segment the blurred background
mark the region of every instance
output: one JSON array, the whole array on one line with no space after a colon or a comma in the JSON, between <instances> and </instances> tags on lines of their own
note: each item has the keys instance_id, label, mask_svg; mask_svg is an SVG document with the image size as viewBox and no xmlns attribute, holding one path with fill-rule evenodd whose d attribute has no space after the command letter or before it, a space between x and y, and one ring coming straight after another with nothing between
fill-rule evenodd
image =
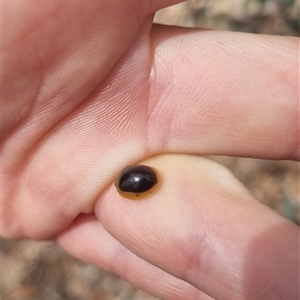
<instances>
[{"instance_id":1,"label":"blurred background","mask_svg":"<svg viewBox=\"0 0 300 300\"><path fill-rule=\"evenodd\" d=\"M157 299L137 289L114 275L74 259L60 249L52 242L39 242L27 240L13 241L1 239L1 300L141 300L152 300ZM189 27L201 27L214 29L291 36L299 36L300 22L299 1L292 0L191 0L181 4L161 10L155 15L155 22L165 24ZM256 198L287 218L299 225L300 218L299 205L299 163L288 161L272 161L248 159L229 157L209 157L229 168L234 174L250 191Z\"/></svg>"}]
</instances>

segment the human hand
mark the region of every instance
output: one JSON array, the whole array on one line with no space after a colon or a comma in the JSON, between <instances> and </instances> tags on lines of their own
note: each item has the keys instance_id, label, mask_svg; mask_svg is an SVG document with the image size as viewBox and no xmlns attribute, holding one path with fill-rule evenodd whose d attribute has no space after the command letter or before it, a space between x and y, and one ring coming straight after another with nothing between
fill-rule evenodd
<instances>
[{"instance_id":1,"label":"human hand","mask_svg":"<svg viewBox=\"0 0 300 300\"><path fill-rule=\"evenodd\" d=\"M2 232L6 237L56 238L62 247L79 258L114 272L141 288L164 299L237 299L250 298L263 299L274 294L274 299L293 299L297 292L298 243L299 229L252 199L245 189L222 167L199 157L164 155L148 159L146 163L157 168L164 179L161 187L148 201L134 202L119 197L113 185L115 177L124 166L135 163L155 154L167 152L245 156L275 159L299 159L298 43L297 39L214 32L155 26L151 32L151 15L158 7L158 2L136 1L90 1L87 8L80 1L44 2L39 9L30 0L16 8L4 0L4 26L16 14L15 21L3 34L2 167Z\"/></svg>"}]
</instances>

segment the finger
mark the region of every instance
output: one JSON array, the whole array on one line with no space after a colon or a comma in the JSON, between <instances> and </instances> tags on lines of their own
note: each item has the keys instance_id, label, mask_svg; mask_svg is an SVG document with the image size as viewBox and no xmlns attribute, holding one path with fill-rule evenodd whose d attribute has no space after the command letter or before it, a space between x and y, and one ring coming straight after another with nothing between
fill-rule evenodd
<instances>
[{"instance_id":1,"label":"finger","mask_svg":"<svg viewBox=\"0 0 300 300\"><path fill-rule=\"evenodd\" d=\"M149 293L162 299L179 300L193 299L206 300L213 299L191 285L177 278L170 275L158 268L148 263L131 252L110 235L102 226L93 214L88 215L80 215L68 229L60 234L57 238L58 244L72 255L84 261L94 264L99 267L114 273L141 289Z\"/></svg>"},{"instance_id":2,"label":"finger","mask_svg":"<svg viewBox=\"0 0 300 300\"><path fill-rule=\"evenodd\" d=\"M145 160L145 164L155 167L161 173L161 186L158 191L147 199L140 201L133 201L121 198L113 186L96 202L95 209L96 215L106 229L127 248L143 259L178 278L188 282L212 297L218 299L248 299L253 297L257 299L297 299L299 276L298 272L299 260L299 228L253 199L241 185L224 167L200 157L173 155L164 155Z\"/></svg>"},{"instance_id":3,"label":"finger","mask_svg":"<svg viewBox=\"0 0 300 300\"><path fill-rule=\"evenodd\" d=\"M299 39L237 33L187 29L161 26L154 26L151 37L154 60L151 77L148 129L149 148L154 152L187 152L280 159L299 159Z\"/></svg>"}]
</instances>

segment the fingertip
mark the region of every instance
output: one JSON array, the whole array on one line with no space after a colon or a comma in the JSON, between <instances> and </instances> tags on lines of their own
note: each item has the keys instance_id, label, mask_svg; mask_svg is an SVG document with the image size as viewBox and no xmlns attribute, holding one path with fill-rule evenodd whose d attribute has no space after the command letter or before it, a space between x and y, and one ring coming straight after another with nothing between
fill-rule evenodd
<instances>
[{"instance_id":1,"label":"fingertip","mask_svg":"<svg viewBox=\"0 0 300 300\"><path fill-rule=\"evenodd\" d=\"M106 229L112 235L131 251L141 258L176 277L188 282L209 295L217 298L227 291L229 297L235 295L242 297L247 296L243 282L243 274L249 270L244 270L244 260L251 244L261 232L277 225L289 228L285 220L260 204L251 197L249 193L234 177L228 170L216 163L202 157L187 155L166 154L152 157L140 163L154 168L158 171L161 180L159 189L147 197L138 201L134 201L121 197L113 185L99 198L95 205L95 214ZM261 258L257 258L255 253L251 260L252 269ZM261 285L256 282L252 289L260 289ZM278 262L276 267L280 270Z\"/></svg>"},{"instance_id":2,"label":"fingertip","mask_svg":"<svg viewBox=\"0 0 300 300\"><path fill-rule=\"evenodd\" d=\"M95 206L95 214L107 230L137 255L176 276L183 278L189 267L190 261L200 248L205 252L202 244L213 238L208 236L210 232L220 232L219 226L224 222L223 218L218 220L218 216L223 213L226 206L220 205L220 201L231 198L234 193L242 194L245 190L225 168L207 159L199 156L167 154L152 157L140 163L156 169L159 174L159 188L152 194L137 201L133 201L122 197L113 185L98 200Z\"/></svg>"}]
</instances>

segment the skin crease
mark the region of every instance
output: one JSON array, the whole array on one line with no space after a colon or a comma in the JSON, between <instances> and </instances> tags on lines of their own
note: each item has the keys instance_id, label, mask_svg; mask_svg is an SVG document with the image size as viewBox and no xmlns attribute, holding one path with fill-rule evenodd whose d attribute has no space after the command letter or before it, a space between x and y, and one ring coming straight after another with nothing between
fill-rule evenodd
<instances>
[{"instance_id":1,"label":"skin crease","mask_svg":"<svg viewBox=\"0 0 300 300\"><path fill-rule=\"evenodd\" d=\"M164 154L144 161L147 157L161 153L219 154L274 159L299 159L299 39L157 26L152 27L152 12L177 1L126 1L90 0L88 6L81 1L44 1L22 0L17 3L6 0L2 2L3 18L1 132L1 234L8 238L56 239L65 250L77 257L113 272L152 294L164 299L299 299L299 228L255 201L233 176L222 167L197 156ZM162 178L161 188L145 201L130 201L119 196L114 186L114 180L125 165L147 163L158 169Z\"/></svg>"}]
</instances>

